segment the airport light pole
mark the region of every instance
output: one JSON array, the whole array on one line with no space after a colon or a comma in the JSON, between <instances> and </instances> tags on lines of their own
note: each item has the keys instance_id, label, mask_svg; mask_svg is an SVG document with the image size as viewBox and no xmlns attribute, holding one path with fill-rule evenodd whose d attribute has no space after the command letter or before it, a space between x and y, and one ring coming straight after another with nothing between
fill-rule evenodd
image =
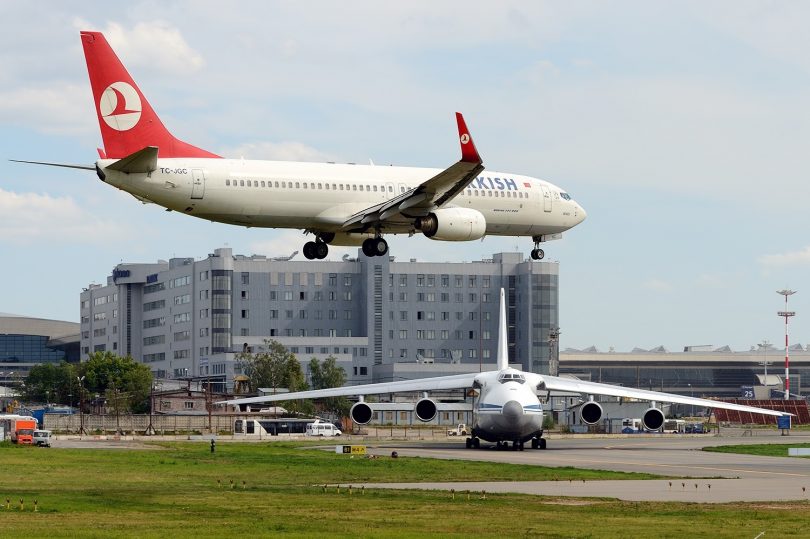
<instances>
[{"instance_id":1,"label":"airport light pole","mask_svg":"<svg viewBox=\"0 0 810 539\"><path fill-rule=\"evenodd\" d=\"M767 360L767 350L770 345L769 340L764 340L758 345L763 352L763 360L761 364L764 368L764 385L767 389L768 385L768 378L767 367L769 364Z\"/></svg>"},{"instance_id":2,"label":"airport light pole","mask_svg":"<svg viewBox=\"0 0 810 539\"><path fill-rule=\"evenodd\" d=\"M784 400L790 400L790 395L789 363L789 332L788 330L789 318L795 316L795 311L788 311L788 297L796 293L796 291L788 289L778 290L777 293L785 296L785 310L777 312L779 317L784 317L785 321L785 387Z\"/></svg>"},{"instance_id":3,"label":"airport light pole","mask_svg":"<svg viewBox=\"0 0 810 539\"><path fill-rule=\"evenodd\" d=\"M85 431L83 421L83 409L84 401L83 396L84 394L83 383L85 376L77 377L79 388L79 396L80 404L79 402L80 412L80 430L79 432L80 436L86 434Z\"/></svg>"}]
</instances>

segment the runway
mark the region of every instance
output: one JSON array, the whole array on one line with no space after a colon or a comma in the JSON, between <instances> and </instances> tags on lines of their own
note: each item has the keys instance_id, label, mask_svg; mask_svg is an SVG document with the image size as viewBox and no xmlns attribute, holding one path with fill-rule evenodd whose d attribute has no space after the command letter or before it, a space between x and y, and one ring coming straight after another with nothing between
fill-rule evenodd
<instances>
[{"instance_id":1,"label":"runway","mask_svg":"<svg viewBox=\"0 0 810 539\"><path fill-rule=\"evenodd\" d=\"M810 442L810 435L779 436L774 432L752 438L735 436L711 437L662 436L609 438L549 438L547 450L499 451L492 449L467 450L462 442L415 444L386 444L373 450L378 453L397 451L399 456L476 460L556 467L570 466L580 468L649 473L680 478L658 480L574 481L398 483L365 484L366 488L428 489L466 491L507 492L553 496L604 497L633 501L672 501L716 503L737 502L810 500L810 458L766 457L700 451L703 446L775 443L790 445Z\"/></svg>"}]
</instances>

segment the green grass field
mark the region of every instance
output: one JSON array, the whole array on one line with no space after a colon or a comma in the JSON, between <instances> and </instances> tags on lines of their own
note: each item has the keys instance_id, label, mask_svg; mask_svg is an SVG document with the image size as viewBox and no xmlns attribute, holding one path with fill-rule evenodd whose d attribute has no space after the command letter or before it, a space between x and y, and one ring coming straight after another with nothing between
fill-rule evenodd
<instances>
[{"instance_id":1,"label":"green grass field","mask_svg":"<svg viewBox=\"0 0 810 539\"><path fill-rule=\"evenodd\" d=\"M472 495L417 491L353 490L322 489L322 484L382 481L454 480L479 480L483 477L500 480L644 478L635 474L412 458L391 459L385 450L378 450L379 458L350 457L313 449L300 449L297 444L273 442L265 444L219 444L214 455L206 443L163 444L156 450L93 449L89 450L31 448L0 444L0 537L246 537L284 535L295 537L329 536L334 537L504 537L753 537L763 531L784 537L802 537L807 535L810 507L807 503L783 504L734 504L720 505L641 503L515 495ZM24 511L19 510L20 497L24 500ZM38 502L38 512L33 512L33 500ZM10 509L5 509L5 499L10 499Z\"/></svg>"},{"instance_id":2,"label":"green grass field","mask_svg":"<svg viewBox=\"0 0 810 539\"><path fill-rule=\"evenodd\" d=\"M734 445L711 447L706 447L702 449L705 451L727 453L734 453L755 455L764 456L773 456L788 457L788 448L792 447L805 448L810 448L810 443L797 443L795 444L771 444L749 445ZM810 458L810 457L793 457L796 458Z\"/></svg>"}]
</instances>

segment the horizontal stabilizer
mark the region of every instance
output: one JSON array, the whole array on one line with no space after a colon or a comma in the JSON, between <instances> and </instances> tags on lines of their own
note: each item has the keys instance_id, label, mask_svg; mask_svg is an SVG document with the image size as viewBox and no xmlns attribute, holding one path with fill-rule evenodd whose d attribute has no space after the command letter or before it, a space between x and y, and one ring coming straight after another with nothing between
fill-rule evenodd
<instances>
[{"instance_id":1,"label":"horizontal stabilizer","mask_svg":"<svg viewBox=\"0 0 810 539\"><path fill-rule=\"evenodd\" d=\"M42 162L36 161L18 160L12 159L9 161L18 163L33 164L69 168L85 170L96 170L94 165L90 165L68 164L64 163Z\"/></svg>"},{"instance_id":2,"label":"horizontal stabilizer","mask_svg":"<svg viewBox=\"0 0 810 539\"><path fill-rule=\"evenodd\" d=\"M158 148L154 146L148 146L136 152L113 163L105 168L128 173L149 173L157 169Z\"/></svg>"}]
</instances>

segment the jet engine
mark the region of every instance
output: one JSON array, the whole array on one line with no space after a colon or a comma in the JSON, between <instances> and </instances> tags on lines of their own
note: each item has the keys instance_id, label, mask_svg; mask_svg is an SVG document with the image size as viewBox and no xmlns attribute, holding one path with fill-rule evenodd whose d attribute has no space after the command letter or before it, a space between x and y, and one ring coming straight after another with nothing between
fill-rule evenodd
<instances>
[{"instance_id":1,"label":"jet engine","mask_svg":"<svg viewBox=\"0 0 810 539\"><path fill-rule=\"evenodd\" d=\"M601 419L603 412L601 405L594 401L590 401L581 406L580 415L583 422L589 425L596 424Z\"/></svg>"},{"instance_id":2,"label":"jet engine","mask_svg":"<svg viewBox=\"0 0 810 539\"><path fill-rule=\"evenodd\" d=\"M642 422L645 429L653 431L660 429L664 422L665 418L664 414L661 410L654 407L651 407L645 411L642 417Z\"/></svg>"},{"instance_id":3,"label":"jet engine","mask_svg":"<svg viewBox=\"0 0 810 539\"><path fill-rule=\"evenodd\" d=\"M372 420L374 413L371 407L364 402L358 402L352 406L350 410L350 418L356 423L362 425L366 425Z\"/></svg>"},{"instance_id":4,"label":"jet engine","mask_svg":"<svg viewBox=\"0 0 810 539\"><path fill-rule=\"evenodd\" d=\"M437 406L435 402L427 398L423 398L418 401L415 406L414 409L416 416L421 422L428 422L434 419L437 413Z\"/></svg>"},{"instance_id":5,"label":"jet engine","mask_svg":"<svg viewBox=\"0 0 810 539\"><path fill-rule=\"evenodd\" d=\"M438 209L426 216L418 218L415 223L415 228L421 231L427 237L434 240L451 241L465 241L481 239L486 234L486 220L482 213L476 210L467 208L444 208Z\"/></svg>"}]
</instances>

